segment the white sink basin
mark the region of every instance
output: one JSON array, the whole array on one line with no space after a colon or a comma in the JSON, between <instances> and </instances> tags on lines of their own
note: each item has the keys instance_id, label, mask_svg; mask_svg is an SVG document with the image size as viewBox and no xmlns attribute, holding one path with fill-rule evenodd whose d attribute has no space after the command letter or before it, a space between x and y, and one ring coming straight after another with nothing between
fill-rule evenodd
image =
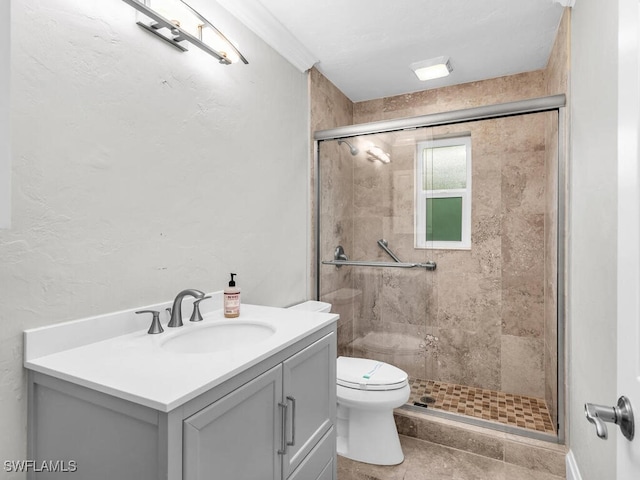
<instances>
[{"instance_id":1,"label":"white sink basin","mask_svg":"<svg viewBox=\"0 0 640 480\"><path fill-rule=\"evenodd\" d=\"M272 336L277 330L267 323L240 321L226 321L207 325L195 325L187 331L179 333L161 344L162 348L175 353L211 353L225 350L248 347L265 340Z\"/></svg>"}]
</instances>

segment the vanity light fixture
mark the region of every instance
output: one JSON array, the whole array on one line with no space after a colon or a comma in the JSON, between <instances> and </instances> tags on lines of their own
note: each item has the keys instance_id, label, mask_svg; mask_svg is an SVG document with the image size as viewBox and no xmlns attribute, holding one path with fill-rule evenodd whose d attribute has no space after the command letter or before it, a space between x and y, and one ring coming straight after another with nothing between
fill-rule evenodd
<instances>
[{"instance_id":1,"label":"vanity light fixture","mask_svg":"<svg viewBox=\"0 0 640 480\"><path fill-rule=\"evenodd\" d=\"M449 57L443 56L438 57L421 61L410 64L410 67L421 81L424 81L448 76L453 70L453 69L450 63Z\"/></svg>"},{"instance_id":2,"label":"vanity light fixture","mask_svg":"<svg viewBox=\"0 0 640 480\"><path fill-rule=\"evenodd\" d=\"M143 18L137 21L138 25L182 51L188 50L188 45L192 44L214 57L221 63L227 65L241 61L245 64L249 63L235 46L212 24L183 0L122 0L141 13Z\"/></svg>"},{"instance_id":3,"label":"vanity light fixture","mask_svg":"<svg viewBox=\"0 0 640 480\"><path fill-rule=\"evenodd\" d=\"M368 157L367 158L371 161L379 161L384 164L387 164L391 162L390 155L382 150L379 146L373 146L367 150Z\"/></svg>"}]
</instances>

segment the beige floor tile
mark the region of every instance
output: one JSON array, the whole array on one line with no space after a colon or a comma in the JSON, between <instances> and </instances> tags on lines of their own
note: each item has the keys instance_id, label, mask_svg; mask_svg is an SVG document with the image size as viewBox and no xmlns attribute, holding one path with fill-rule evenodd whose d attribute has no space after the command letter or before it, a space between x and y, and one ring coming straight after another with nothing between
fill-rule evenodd
<instances>
[{"instance_id":1,"label":"beige floor tile","mask_svg":"<svg viewBox=\"0 0 640 480\"><path fill-rule=\"evenodd\" d=\"M405 460L401 465L387 467L371 465L353 461L342 457L338 457L338 480L562 480L562 477L506 463L501 461L413 438L401 436L401 441L405 455Z\"/></svg>"}]
</instances>

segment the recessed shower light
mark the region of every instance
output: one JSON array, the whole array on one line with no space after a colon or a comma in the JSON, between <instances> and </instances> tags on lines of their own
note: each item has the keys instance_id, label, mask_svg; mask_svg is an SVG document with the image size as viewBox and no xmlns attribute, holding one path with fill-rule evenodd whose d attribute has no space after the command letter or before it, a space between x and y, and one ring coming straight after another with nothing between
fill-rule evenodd
<instances>
[{"instance_id":1,"label":"recessed shower light","mask_svg":"<svg viewBox=\"0 0 640 480\"><path fill-rule=\"evenodd\" d=\"M438 57L421 61L412 63L410 67L421 81L424 81L448 76L453 70L448 57L444 56Z\"/></svg>"}]
</instances>

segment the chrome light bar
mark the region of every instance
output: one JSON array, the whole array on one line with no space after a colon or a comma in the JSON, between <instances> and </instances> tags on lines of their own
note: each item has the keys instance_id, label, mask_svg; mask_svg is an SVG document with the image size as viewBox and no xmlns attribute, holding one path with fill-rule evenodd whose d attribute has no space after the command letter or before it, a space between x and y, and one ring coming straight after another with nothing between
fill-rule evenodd
<instances>
[{"instance_id":1,"label":"chrome light bar","mask_svg":"<svg viewBox=\"0 0 640 480\"><path fill-rule=\"evenodd\" d=\"M249 64L247 60L233 44L217 28L190 6L182 0L176 0L183 4L201 22L198 37L180 27L179 22L169 20L149 6L144 1L136 0L122 0L150 19L148 23L143 21L138 21L137 24L182 51L188 50L188 44L194 45L214 57L222 64L229 64L234 63L234 56L245 64ZM229 51L227 52L213 48L204 41L202 37L202 32L203 28L208 28L224 42Z\"/></svg>"}]
</instances>

